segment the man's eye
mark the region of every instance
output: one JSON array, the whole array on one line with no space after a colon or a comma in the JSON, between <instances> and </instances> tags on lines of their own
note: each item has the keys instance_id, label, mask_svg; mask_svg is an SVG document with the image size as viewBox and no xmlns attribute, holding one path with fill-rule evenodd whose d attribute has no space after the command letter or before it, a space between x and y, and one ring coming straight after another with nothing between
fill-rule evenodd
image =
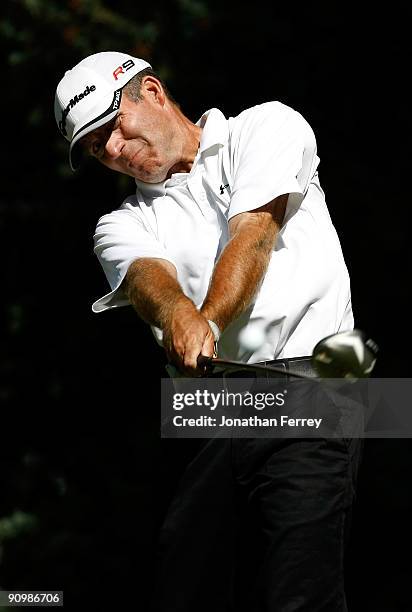
<instances>
[{"instance_id":1,"label":"man's eye","mask_svg":"<svg viewBox=\"0 0 412 612\"><path fill-rule=\"evenodd\" d=\"M91 146L91 154L97 157L101 155L102 149L102 143L99 141L94 141Z\"/></svg>"}]
</instances>

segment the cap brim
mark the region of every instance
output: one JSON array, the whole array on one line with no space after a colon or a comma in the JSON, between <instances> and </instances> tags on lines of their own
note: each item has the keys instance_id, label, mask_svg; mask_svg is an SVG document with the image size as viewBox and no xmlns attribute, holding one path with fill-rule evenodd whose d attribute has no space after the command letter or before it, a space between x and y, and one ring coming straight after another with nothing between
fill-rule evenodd
<instances>
[{"instance_id":1,"label":"cap brim","mask_svg":"<svg viewBox=\"0 0 412 612\"><path fill-rule=\"evenodd\" d=\"M119 110L122 94L122 89L118 89L113 93L111 93L100 100L99 104L94 107L85 119L82 125L79 126L72 139L69 152L69 161L71 169L74 171L79 167L81 159L81 151L78 145L80 139L92 131L112 120L117 114Z\"/></svg>"}]
</instances>

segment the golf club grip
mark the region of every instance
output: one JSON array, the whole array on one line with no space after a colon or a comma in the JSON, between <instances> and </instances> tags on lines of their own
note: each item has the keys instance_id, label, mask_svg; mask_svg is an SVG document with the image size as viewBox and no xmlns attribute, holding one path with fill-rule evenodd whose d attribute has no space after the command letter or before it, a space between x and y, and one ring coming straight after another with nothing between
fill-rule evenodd
<instances>
[{"instance_id":1,"label":"golf club grip","mask_svg":"<svg viewBox=\"0 0 412 612\"><path fill-rule=\"evenodd\" d=\"M212 357L213 356L207 356L200 354L197 359L197 363L199 367L207 367L211 365Z\"/></svg>"}]
</instances>

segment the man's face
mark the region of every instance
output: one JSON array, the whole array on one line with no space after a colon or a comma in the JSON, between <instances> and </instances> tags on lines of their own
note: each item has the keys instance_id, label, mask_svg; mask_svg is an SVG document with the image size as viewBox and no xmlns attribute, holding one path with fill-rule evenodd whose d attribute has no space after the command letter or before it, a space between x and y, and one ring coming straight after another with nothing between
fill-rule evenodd
<instances>
[{"instance_id":1,"label":"man's face","mask_svg":"<svg viewBox=\"0 0 412 612\"><path fill-rule=\"evenodd\" d=\"M178 168L182 158L182 144L179 140L176 128L170 108L162 89L158 87L158 81L149 77L142 84L142 100L135 102L123 95L118 113L115 119L86 135L82 140L81 144L87 153L95 157L104 165L109 168L148 183L156 183L164 181Z\"/></svg>"}]
</instances>

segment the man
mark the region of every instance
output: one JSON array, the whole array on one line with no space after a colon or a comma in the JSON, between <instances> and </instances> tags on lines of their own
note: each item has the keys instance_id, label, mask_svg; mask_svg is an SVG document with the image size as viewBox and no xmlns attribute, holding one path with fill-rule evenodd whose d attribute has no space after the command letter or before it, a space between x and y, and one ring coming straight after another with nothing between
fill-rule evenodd
<instances>
[{"instance_id":1,"label":"man","mask_svg":"<svg viewBox=\"0 0 412 612\"><path fill-rule=\"evenodd\" d=\"M132 303L140 317L151 325L157 341L163 344L169 360L184 374L197 377L205 373L198 365L199 355L211 356L217 340L219 356L250 362L274 360L290 370L311 369L307 359L293 359L310 354L321 337L353 327L349 277L319 181L315 136L301 114L276 101L250 108L228 121L218 109L208 110L197 123L190 122L147 62L122 53L106 52L92 55L67 72L57 87L55 109L57 125L70 144L70 164L75 168L83 154L94 156L106 167L136 179L136 193L126 198L121 207L98 220L94 246L112 290L92 306L95 312ZM344 439L206 440L188 464L162 530L160 575L155 606L156 610L233 610L233 580L240 589L235 609L291 611L346 610L343 582L344 537L353 500L359 452L357 441ZM246 566L236 568L234 541L240 506L256 529L257 555L249 569L247 590L239 577ZM265 340L257 347L241 343L241 331L259 326Z\"/></svg>"}]
</instances>

